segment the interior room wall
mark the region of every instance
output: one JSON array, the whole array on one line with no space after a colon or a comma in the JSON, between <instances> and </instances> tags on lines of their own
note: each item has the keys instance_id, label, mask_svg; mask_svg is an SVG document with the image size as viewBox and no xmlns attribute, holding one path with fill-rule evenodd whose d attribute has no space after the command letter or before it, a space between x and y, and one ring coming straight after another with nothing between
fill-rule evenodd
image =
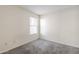
<instances>
[{"instance_id":1,"label":"interior room wall","mask_svg":"<svg viewBox=\"0 0 79 59\"><path fill-rule=\"evenodd\" d=\"M72 46L77 47L79 48L79 8L77 5L76 7L68 8L54 12L55 13L52 12L41 16L41 33L40 31L41 35L41 38L51 41L56 42L63 44Z\"/></svg>"},{"instance_id":2,"label":"interior room wall","mask_svg":"<svg viewBox=\"0 0 79 59\"><path fill-rule=\"evenodd\" d=\"M37 15L22 8L18 6L0 6L0 53L4 52L17 47L29 42L37 39L38 37L39 39L39 35L38 34L34 34L34 35L29 34L29 17L35 17L38 21L39 16L38 18L38 15Z\"/></svg>"}]
</instances>

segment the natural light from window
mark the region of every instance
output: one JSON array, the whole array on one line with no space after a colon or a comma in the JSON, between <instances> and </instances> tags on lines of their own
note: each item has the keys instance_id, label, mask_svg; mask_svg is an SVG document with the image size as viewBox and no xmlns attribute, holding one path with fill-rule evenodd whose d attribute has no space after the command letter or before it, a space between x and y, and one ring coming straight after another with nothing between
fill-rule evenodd
<instances>
[{"instance_id":1,"label":"natural light from window","mask_svg":"<svg viewBox=\"0 0 79 59\"><path fill-rule=\"evenodd\" d=\"M38 31L38 22L36 18L32 17L30 17L30 34L36 34Z\"/></svg>"},{"instance_id":2,"label":"natural light from window","mask_svg":"<svg viewBox=\"0 0 79 59\"><path fill-rule=\"evenodd\" d=\"M41 19L40 20L40 33L41 35L45 35L46 33L47 28L46 27L47 25L46 20L47 19L43 18Z\"/></svg>"}]
</instances>

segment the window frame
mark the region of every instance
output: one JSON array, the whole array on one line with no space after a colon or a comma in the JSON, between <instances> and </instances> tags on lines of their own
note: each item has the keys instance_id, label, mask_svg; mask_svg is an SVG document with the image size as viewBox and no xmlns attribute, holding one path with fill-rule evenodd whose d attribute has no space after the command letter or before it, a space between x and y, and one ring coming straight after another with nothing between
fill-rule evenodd
<instances>
[{"instance_id":1,"label":"window frame","mask_svg":"<svg viewBox=\"0 0 79 59\"><path fill-rule=\"evenodd\" d=\"M38 32L38 19L34 17L31 17L29 18L30 22L29 20L30 25L29 23L30 27L29 26L30 30L31 31L29 31L31 35L39 33ZM32 21L32 22L31 23L31 21ZM35 30L35 28L36 28L36 29Z\"/></svg>"}]
</instances>

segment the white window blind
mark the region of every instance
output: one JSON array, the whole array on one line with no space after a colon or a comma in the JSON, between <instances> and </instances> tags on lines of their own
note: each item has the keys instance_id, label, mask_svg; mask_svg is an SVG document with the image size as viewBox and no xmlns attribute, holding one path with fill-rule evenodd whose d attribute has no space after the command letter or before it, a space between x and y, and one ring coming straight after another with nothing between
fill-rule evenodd
<instances>
[{"instance_id":1,"label":"white window blind","mask_svg":"<svg viewBox=\"0 0 79 59\"><path fill-rule=\"evenodd\" d=\"M38 31L38 22L36 18L32 17L30 17L30 34L36 34Z\"/></svg>"}]
</instances>

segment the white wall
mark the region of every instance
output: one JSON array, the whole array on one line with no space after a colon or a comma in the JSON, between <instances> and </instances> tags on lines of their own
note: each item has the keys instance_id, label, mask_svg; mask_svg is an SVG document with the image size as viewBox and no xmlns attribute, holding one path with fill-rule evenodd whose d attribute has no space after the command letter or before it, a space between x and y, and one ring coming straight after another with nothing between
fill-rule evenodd
<instances>
[{"instance_id":1,"label":"white wall","mask_svg":"<svg viewBox=\"0 0 79 59\"><path fill-rule=\"evenodd\" d=\"M4 52L17 47L24 44L29 42L33 40L37 40L35 39L39 38L38 34L32 35L29 34L29 17L32 17L30 16L37 18L38 20L38 15L32 13L27 11L26 10L21 8L18 6L0 6L0 53Z\"/></svg>"},{"instance_id":2,"label":"white wall","mask_svg":"<svg viewBox=\"0 0 79 59\"><path fill-rule=\"evenodd\" d=\"M41 16L41 23L42 21L41 26L41 37L44 39L56 42L68 45L76 47L79 47L79 7L78 6L76 7L69 8L61 10L60 10L54 13L51 13Z\"/></svg>"}]
</instances>

